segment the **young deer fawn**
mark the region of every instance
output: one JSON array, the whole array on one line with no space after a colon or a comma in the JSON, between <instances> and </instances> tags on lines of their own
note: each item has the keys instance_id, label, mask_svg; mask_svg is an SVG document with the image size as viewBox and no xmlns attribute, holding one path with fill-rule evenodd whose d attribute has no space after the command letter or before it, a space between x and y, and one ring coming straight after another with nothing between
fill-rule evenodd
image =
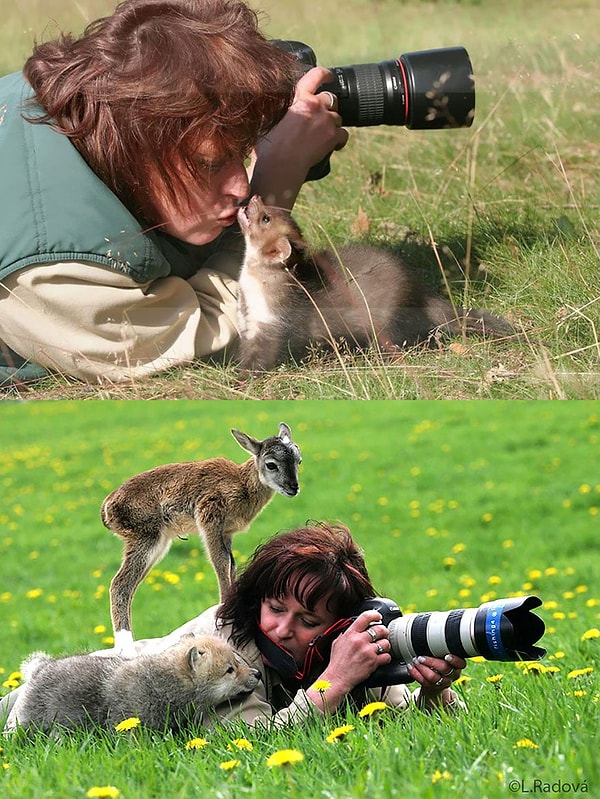
<instances>
[{"instance_id":1,"label":"young deer fawn","mask_svg":"<svg viewBox=\"0 0 600 799\"><path fill-rule=\"evenodd\" d=\"M201 461L163 465L132 477L108 496L100 507L103 525L124 540L123 560L110 585L110 605L114 636L114 649L120 654L134 654L131 610L133 596L138 586L158 561L166 555L175 537L197 532L204 543L207 555L216 572L221 601L235 576L236 568L232 550L232 538L235 533L247 529L251 522L273 497L275 492L292 497L299 493L297 468L301 462L300 448L292 441L290 427L281 422L278 435L259 440L233 428L231 433L242 448L253 456L242 465L221 457Z\"/></svg>"}]
</instances>

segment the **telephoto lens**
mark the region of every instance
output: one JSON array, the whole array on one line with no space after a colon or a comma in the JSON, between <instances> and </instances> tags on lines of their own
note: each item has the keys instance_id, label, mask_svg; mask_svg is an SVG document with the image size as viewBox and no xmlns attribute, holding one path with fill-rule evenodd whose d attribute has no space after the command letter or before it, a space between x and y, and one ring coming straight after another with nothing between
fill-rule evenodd
<instances>
[{"instance_id":1,"label":"telephoto lens","mask_svg":"<svg viewBox=\"0 0 600 799\"><path fill-rule=\"evenodd\" d=\"M498 599L485 603L476 608L458 609L446 612L414 613L392 619L388 625L392 656L406 662L419 655L442 657L450 653L466 658L480 655L488 660L503 661L538 660L545 656L546 650L535 645L545 630L544 622L530 610L542 604L541 598L533 596Z\"/></svg>"},{"instance_id":2,"label":"telephoto lens","mask_svg":"<svg viewBox=\"0 0 600 799\"><path fill-rule=\"evenodd\" d=\"M331 68L335 79L323 85L323 90L334 92L338 98L338 109L345 126L399 125L412 129L426 130L469 127L474 120L475 98L473 71L467 51L462 46L402 54L398 59L375 63Z\"/></svg>"},{"instance_id":3,"label":"telephoto lens","mask_svg":"<svg viewBox=\"0 0 600 799\"><path fill-rule=\"evenodd\" d=\"M345 126L356 127L382 125L405 126L411 129L429 130L468 127L473 123L475 109L475 90L472 64L465 47L459 46L404 53L395 59L375 63L330 67L333 76L332 80L322 85L320 90L334 93L338 99L338 110ZM305 43L288 40L273 40L274 44L294 56L308 69L317 63L314 51Z\"/></svg>"}]
</instances>

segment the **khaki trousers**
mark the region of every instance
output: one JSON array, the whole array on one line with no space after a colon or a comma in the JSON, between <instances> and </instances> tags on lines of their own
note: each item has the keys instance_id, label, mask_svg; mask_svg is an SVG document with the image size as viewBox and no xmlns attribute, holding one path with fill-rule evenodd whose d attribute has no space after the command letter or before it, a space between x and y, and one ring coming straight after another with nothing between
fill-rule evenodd
<instances>
[{"instance_id":1,"label":"khaki trousers","mask_svg":"<svg viewBox=\"0 0 600 799\"><path fill-rule=\"evenodd\" d=\"M202 268L189 280L170 276L142 285L122 274L92 263L84 262L49 263L28 267L7 277L0 285L0 338L17 353L51 370L89 382L115 381L121 382L160 371L220 352L237 339L236 301L237 280L232 275L238 273L241 259L234 263L217 264L220 268Z\"/></svg>"}]
</instances>

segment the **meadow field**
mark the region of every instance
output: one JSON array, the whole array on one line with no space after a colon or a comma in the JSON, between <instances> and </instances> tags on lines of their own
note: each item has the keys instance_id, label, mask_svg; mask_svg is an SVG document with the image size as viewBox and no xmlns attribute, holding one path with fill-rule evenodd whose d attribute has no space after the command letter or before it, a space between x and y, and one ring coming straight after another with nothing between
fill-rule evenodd
<instances>
[{"instance_id":1,"label":"meadow field","mask_svg":"<svg viewBox=\"0 0 600 799\"><path fill-rule=\"evenodd\" d=\"M482 306L509 319L524 335L500 342L455 341L436 351L413 350L392 361L374 352L311 357L305 365L286 367L243 384L231 365L195 363L156 378L123 385L84 386L56 376L22 392L31 398L76 398L353 399L508 399L597 398L599 394L599 216L598 136L600 87L598 46L600 9L593 0L508 0L504 2L402 2L398 0L322 0L317 7L302 0L252 2L264 10L263 28L270 37L304 40L313 47L322 65L380 62L414 50L463 44L471 55L476 81L476 118L470 130L434 132L409 131L401 127L355 128L344 151L333 156L331 176L304 187L295 213L309 240L318 246L364 239L395 249L435 287L468 306ZM60 28L80 32L88 21L111 10L110 0L0 0L0 74L20 68L34 38L51 38Z\"/></svg>"},{"instance_id":2,"label":"meadow field","mask_svg":"<svg viewBox=\"0 0 600 799\"><path fill-rule=\"evenodd\" d=\"M384 709L364 718L351 711L275 732L259 732L240 725L207 732L199 727L182 736L162 735L139 728L126 733L80 734L59 743L40 737L29 743L17 735L0 740L0 795L5 799L60 799L90 796L146 797L320 797L324 799L461 797L465 799L495 799L539 793L600 795L597 741L600 688L600 597L598 593L600 497L597 466L600 441L600 411L594 402L275 402L221 402L5 403L0 406L0 695L20 685L19 664L30 651L41 649L57 655L111 647L108 585L120 562L121 543L100 524L99 508L104 497L130 475L162 463L224 456L240 462L246 457L228 431L234 426L261 438L276 432L280 420L289 424L302 451L301 492L294 500L276 496L246 533L236 536L234 547L240 569L258 544L274 533L314 519L339 520L349 525L364 550L374 584L407 612L472 607L493 598L534 594L542 599L545 659L528 665L471 659L458 688L470 713L454 717ZM137 637L162 635L217 601L217 584L197 539L179 540L138 590L132 607ZM267 758L286 749L299 753L297 763L268 767ZM353 728L331 742L326 737L346 724Z\"/></svg>"}]
</instances>

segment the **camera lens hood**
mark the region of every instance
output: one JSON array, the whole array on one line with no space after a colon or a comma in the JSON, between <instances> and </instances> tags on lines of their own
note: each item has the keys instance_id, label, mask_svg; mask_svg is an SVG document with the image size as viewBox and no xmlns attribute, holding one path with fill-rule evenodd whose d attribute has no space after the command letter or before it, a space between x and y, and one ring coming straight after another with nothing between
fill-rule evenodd
<instances>
[{"instance_id":1,"label":"camera lens hood","mask_svg":"<svg viewBox=\"0 0 600 799\"><path fill-rule=\"evenodd\" d=\"M401 55L398 64L404 75L407 89L406 94L406 126L410 129L437 129L463 127L468 127L473 123L475 108L475 91L472 65L465 47L454 47L412 52Z\"/></svg>"}]
</instances>

